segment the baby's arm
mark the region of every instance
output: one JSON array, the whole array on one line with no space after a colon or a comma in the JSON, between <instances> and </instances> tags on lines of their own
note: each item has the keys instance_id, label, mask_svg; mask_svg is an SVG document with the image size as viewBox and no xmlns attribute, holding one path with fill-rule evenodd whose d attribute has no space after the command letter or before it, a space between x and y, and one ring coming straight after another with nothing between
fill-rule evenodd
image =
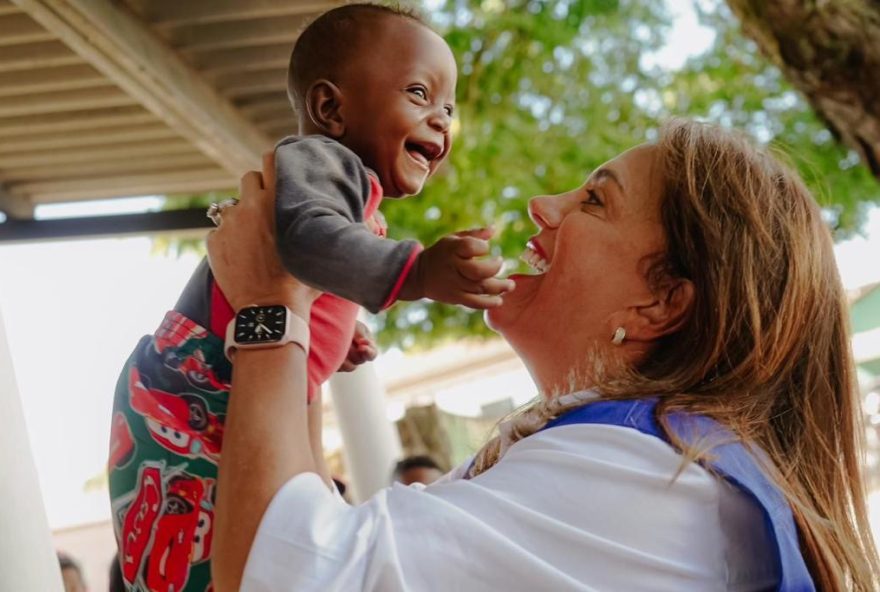
<instances>
[{"instance_id":1,"label":"baby's arm","mask_svg":"<svg viewBox=\"0 0 880 592\"><path fill-rule=\"evenodd\" d=\"M276 149L276 227L280 256L285 267L300 280L314 287L360 304L372 312L378 312L385 304L401 276L405 273L420 245L414 241L395 241L376 237L364 224L364 210L370 195L370 182L366 168L355 154L337 142L318 136L286 139Z\"/></svg>"},{"instance_id":2,"label":"baby's arm","mask_svg":"<svg viewBox=\"0 0 880 592\"><path fill-rule=\"evenodd\" d=\"M425 297L438 301L481 309L490 308L501 304L501 295L515 288L514 280L495 278L502 268L502 258L482 259L490 252L488 240L494 231L486 228L456 233L443 238L419 254L411 272L405 280L398 299L405 300L414 300Z\"/></svg>"}]
</instances>

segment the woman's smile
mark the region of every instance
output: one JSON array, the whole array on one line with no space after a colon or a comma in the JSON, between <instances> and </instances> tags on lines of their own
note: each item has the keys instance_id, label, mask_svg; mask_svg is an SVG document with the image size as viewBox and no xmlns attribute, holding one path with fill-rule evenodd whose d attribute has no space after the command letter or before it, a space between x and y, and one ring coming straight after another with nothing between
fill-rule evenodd
<instances>
[{"instance_id":1,"label":"woman's smile","mask_svg":"<svg viewBox=\"0 0 880 592\"><path fill-rule=\"evenodd\" d=\"M519 258L540 274L546 273L550 268L550 261L545 251L537 241L535 236L527 242L525 251Z\"/></svg>"}]
</instances>

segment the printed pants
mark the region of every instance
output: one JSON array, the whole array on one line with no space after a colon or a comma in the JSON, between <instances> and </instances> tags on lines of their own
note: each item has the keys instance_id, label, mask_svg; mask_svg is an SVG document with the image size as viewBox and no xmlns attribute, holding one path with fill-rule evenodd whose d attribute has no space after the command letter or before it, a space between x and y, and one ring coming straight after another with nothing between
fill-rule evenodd
<instances>
[{"instance_id":1,"label":"printed pants","mask_svg":"<svg viewBox=\"0 0 880 592\"><path fill-rule=\"evenodd\" d=\"M182 315L173 311L168 313L156 334L143 338L127 362L118 382L115 396L108 467L111 504L123 578L129 591L202 592L211 591L210 563L215 486L231 377L231 367L223 352L222 340Z\"/></svg>"}]
</instances>

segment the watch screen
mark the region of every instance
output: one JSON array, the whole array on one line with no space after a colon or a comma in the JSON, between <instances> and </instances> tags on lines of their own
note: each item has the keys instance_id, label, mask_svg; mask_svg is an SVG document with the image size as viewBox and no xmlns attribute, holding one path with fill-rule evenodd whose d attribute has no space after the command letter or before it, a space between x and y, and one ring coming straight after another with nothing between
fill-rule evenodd
<instances>
[{"instance_id":1,"label":"watch screen","mask_svg":"<svg viewBox=\"0 0 880 592\"><path fill-rule=\"evenodd\" d=\"M269 343L279 341L284 336L286 327L286 310L284 306L256 306L242 309L236 316L235 331L235 341L242 343Z\"/></svg>"}]
</instances>

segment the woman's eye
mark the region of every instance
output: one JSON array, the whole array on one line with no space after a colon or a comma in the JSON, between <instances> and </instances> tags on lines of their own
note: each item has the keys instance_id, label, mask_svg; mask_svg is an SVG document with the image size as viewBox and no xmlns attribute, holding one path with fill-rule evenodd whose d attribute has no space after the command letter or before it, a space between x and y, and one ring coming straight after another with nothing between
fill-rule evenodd
<instances>
[{"instance_id":1,"label":"woman's eye","mask_svg":"<svg viewBox=\"0 0 880 592\"><path fill-rule=\"evenodd\" d=\"M593 189L588 189L586 193L587 193L587 198L580 203L583 205L602 206L603 204L597 193Z\"/></svg>"},{"instance_id":2,"label":"woman's eye","mask_svg":"<svg viewBox=\"0 0 880 592\"><path fill-rule=\"evenodd\" d=\"M427 92L425 88L421 87L412 87L408 89L408 92L418 97L423 100L427 100Z\"/></svg>"}]
</instances>

